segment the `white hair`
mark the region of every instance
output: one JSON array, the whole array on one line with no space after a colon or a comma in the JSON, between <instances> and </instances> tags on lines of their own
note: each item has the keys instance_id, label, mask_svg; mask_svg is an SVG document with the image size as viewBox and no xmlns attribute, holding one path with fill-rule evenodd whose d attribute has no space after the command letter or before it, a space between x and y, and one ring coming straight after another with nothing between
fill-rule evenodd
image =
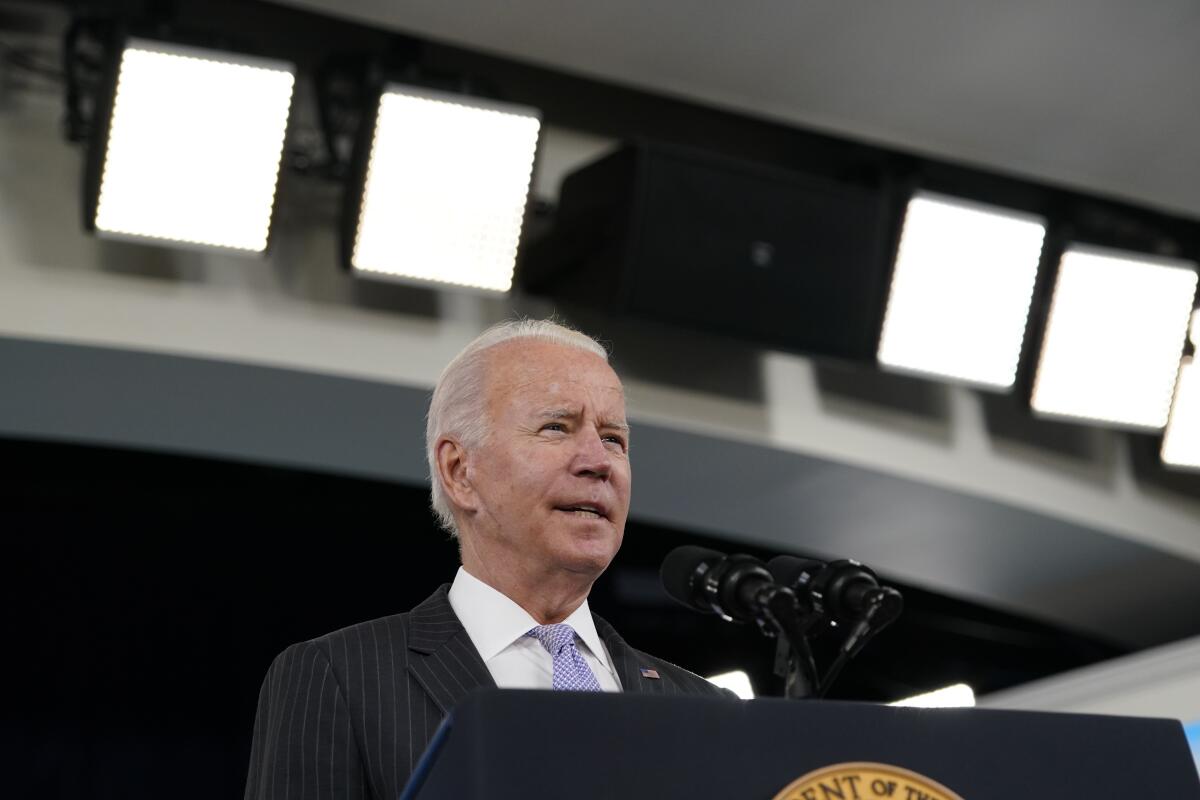
<instances>
[{"instance_id":1,"label":"white hair","mask_svg":"<svg viewBox=\"0 0 1200 800\"><path fill-rule=\"evenodd\" d=\"M472 341L450 361L441 374L434 389L427 416L426 435L426 452L431 484L431 506L441 526L456 538L458 530L442 484L437 464L436 445L443 437L452 436L465 448L476 448L484 443L489 432L489 419L486 406L486 382L489 350L503 343L519 339L530 339L550 342L592 353L608 361L608 352L600 343L583 333L550 320L510 320L492 326Z\"/></svg>"}]
</instances>

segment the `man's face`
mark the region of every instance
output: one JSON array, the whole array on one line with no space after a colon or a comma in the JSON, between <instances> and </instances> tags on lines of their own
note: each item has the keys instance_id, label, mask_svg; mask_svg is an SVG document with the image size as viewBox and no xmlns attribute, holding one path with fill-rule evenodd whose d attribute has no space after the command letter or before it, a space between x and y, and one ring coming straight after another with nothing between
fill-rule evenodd
<instances>
[{"instance_id":1,"label":"man's face","mask_svg":"<svg viewBox=\"0 0 1200 800\"><path fill-rule=\"evenodd\" d=\"M485 563L534 578L566 571L594 579L606 568L620 547L629 504L631 481L623 389L615 373L601 357L581 350L543 341L518 340L498 345L490 355L486 385L489 434L486 442L469 455L469 477L478 505L470 517L465 544Z\"/></svg>"}]
</instances>

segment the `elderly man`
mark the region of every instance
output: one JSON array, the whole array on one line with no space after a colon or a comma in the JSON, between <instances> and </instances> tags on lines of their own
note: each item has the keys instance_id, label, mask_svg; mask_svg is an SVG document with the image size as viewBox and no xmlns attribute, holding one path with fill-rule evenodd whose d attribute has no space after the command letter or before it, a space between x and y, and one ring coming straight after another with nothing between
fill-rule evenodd
<instances>
[{"instance_id":1,"label":"elderly man","mask_svg":"<svg viewBox=\"0 0 1200 800\"><path fill-rule=\"evenodd\" d=\"M622 386L601 346L583 334L544 320L498 324L473 341L446 367L434 391L428 417L426 441L434 510L442 524L459 540L462 565L455 578L412 611L356 625L288 648L272 663L259 697L246 798L396 798L445 714L471 690L481 687L531 688L718 695L722 692L698 676L629 647L605 621L589 613L587 594L620 548L630 500L629 436Z\"/></svg>"}]
</instances>

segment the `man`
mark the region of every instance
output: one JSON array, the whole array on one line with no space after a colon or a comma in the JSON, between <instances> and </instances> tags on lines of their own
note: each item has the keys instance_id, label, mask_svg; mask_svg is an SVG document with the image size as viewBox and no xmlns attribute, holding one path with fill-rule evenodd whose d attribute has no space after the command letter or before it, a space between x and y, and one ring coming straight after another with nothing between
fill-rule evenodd
<instances>
[{"instance_id":1,"label":"man","mask_svg":"<svg viewBox=\"0 0 1200 800\"><path fill-rule=\"evenodd\" d=\"M621 544L630 498L629 436L622 385L608 363L605 349L583 334L544 320L498 324L471 343L446 367L434 391L428 417L426 439L434 510L442 524L459 540L462 564L451 586L443 586L413 611L357 625L288 648L272 664L260 693L246 793L246 798L397 798L444 715L471 690L482 687L566 689L721 695L721 691L698 676L629 647L605 621L589 613L586 596Z\"/></svg>"}]
</instances>

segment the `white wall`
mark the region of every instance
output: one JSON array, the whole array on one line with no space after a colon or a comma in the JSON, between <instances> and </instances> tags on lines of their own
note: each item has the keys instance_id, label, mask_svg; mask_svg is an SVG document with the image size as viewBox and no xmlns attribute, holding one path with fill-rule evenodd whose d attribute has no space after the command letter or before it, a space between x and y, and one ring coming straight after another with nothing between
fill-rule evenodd
<instances>
[{"instance_id":1,"label":"white wall","mask_svg":"<svg viewBox=\"0 0 1200 800\"><path fill-rule=\"evenodd\" d=\"M977 705L983 707L1173 718L1187 723L1200 721L1200 638L1180 642L1066 673L980 698Z\"/></svg>"}]
</instances>

